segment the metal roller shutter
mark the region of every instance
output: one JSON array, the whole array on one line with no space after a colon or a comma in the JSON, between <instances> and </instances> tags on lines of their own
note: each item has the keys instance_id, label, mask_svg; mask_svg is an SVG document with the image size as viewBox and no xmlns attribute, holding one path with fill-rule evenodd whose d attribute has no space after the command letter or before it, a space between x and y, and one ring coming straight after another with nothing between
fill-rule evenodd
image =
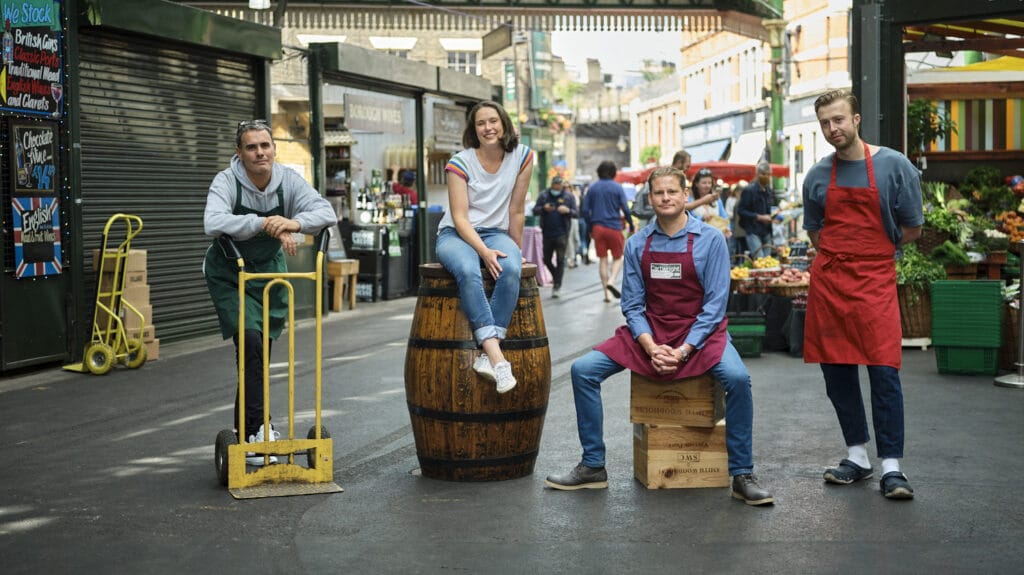
<instances>
[{"instance_id":1,"label":"metal roller shutter","mask_svg":"<svg viewBox=\"0 0 1024 575\"><path fill-rule=\"evenodd\" d=\"M101 245L103 228L111 214L119 212L141 216L144 228L131 246L148 250L148 280L156 334L164 343L217 332L217 320L200 267L210 241L203 231L203 215L208 187L215 174L226 167L235 149L234 137L238 120L251 119L257 104L254 60L193 46L98 30L86 30L80 41L81 142L83 238L90 279L95 277L90 252ZM81 317L88 317L84 325L91 325L91 301ZM88 293L95 294L94 279Z\"/></svg>"}]
</instances>

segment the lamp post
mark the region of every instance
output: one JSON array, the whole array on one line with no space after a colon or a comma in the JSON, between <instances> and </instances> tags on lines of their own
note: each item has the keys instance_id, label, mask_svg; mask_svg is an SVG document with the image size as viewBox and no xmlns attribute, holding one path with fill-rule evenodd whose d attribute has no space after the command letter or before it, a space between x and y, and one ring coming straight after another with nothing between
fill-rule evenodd
<instances>
[{"instance_id":1,"label":"lamp post","mask_svg":"<svg viewBox=\"0 0 1024 575\"><path fill-rule=\"evenodd\" d=\"M785 164L783 142L783 103L785 76L785 65L783 52L786 23L785 19L767 19L762 22L769 34L769 45L771 49L771 86L770 95L771 105L770 132L770 145L771 153L770 162L778 164ZM777 187L779 183L773 181L773 187ZM779 6L779 13L781 16L781 6Z\"/></svg>"}]
</instances>

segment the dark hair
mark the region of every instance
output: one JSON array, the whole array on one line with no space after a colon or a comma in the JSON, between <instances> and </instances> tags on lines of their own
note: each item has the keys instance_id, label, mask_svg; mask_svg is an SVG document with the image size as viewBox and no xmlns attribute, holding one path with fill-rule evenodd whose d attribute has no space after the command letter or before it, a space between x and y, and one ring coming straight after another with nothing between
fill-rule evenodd
<instances>
[{"instance_id":1,"label":"dark hair","mask_svg":"<svg viewBox=\"0 0 1024 575\"><path fill-rule=\"evenodd\" d=\"M462 143L465 148L480 148L480 142L476 134L475 121L475 117L480 108L487 107L494 109L498 114L503 127L502 146L506 152L511 152L515 150L519 143L519 138L514 129L511 119L508 114L500 104L492 101L481 101L472 107L467 114L466 126L462 138Z\"/></svg>"},{"instance_id":2,"label":"dark hair","mask_svg":"<svg viewBox=\"0 0 1024 575\"><path fill-rule=\"evenodd\" d=\"M837 89L821 95L815 100L814 105L815 113L821 108L829 105L839 100L846 100L850 105L852 114L859 114L859 102L855 95L848 89Z\"/></svg>"},{"instance_id":3,"label":"dark hair","mask_svg":"<svg viewBox=\"0 0 1024 575\"><path fill-rule=\"evenodd\" d=\"M684 171L668 166L662 166L654 169L650 174L647 181L648 189L652 189L654 181L659 178L667 176L675 176L679 181L681 188L685 191L687 187L687 179Z\"/></svg>"},{"instance_id":4,"label":"dark hair","mask_svg":"<svg viewBox=\"0 0 1024 575\"><path fill-rule=\"evenodd\" d=\"M268 121L264 119L258 119L254 120L248 120L239 122L237 127L236 136L236 147L240 148L242 136L245 132L256 130L262 130L267 132L271 139L272 143L274 141L271 127Z\"/></svg>"},{"instance_id":5,"label":"dark hair","mask_svg":"<svg viewBox=\"0 0 1024 575\"><path fill-rule=\"evenodd\" d=\"M600 163L597 169L597 174L600 179L611 179L615 177L617 170L616 164L610 160L605 160Z\"/></svg>"},{"instance_id":6,"label":"dark hair","mask_svg":"<svg viewBox=\"0 0 1024 575\"><path fill-rule=\"evenodd\" d=\"M712 185L714 185L714 178L713 174L711 170L707 168L701 168L696 172L694 176L691 184L694 189L694 196L699 193L697 190L697 183L701 180L705 178L711 178L712 182Z\"/></svg>"},{"instance_id":7,"label":"dark hair","mask_svg":"<svg viewBox=\"0 0 1024 575\"><path fill-rule=\"evenodd\" d=\"M672 162L672 166L678 163L690 161L691 157L689 153L684 150L679 150L674 156Z\"/></svg>"}]
</instances>

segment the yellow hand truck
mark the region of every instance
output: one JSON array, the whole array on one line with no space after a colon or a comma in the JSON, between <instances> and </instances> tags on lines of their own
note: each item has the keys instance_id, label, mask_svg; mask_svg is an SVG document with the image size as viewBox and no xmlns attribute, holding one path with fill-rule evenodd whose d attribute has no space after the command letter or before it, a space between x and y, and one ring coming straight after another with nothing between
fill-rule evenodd
<instances>
[{"instance_id":1,"label":"yellow hand truck","mask_svg":"<svg viewBox=\"0 0 1024 575\"><path fill-rule=\"evenodd\" d=\"M240 443L236 430L227 429L220 431L216 438L214 458L218 479L236 499L241 499L341 492L342 488L333 481L333 442L327 429L322 424L322 322L324 257L330 233L326 230L319 236L314 272L252 273L245 271L245 260L229 236L221 236L218 240L223 251L236 259L239 275L238 399L239 403L237 429L245 429L245 282L249 280L268 280L263 291L263 325L269 325L271 289L276 285L284 285L288 291L288 432L287 439L271 440L272 432L266 434L267 439L261 442ZM315 310L315 421L304 440L295 437L295 394L294 353L295 347L294 290L291 280L313 280L316 286ZM263 353L263 428L270 430L269 353ZM249 472L246 466L247 452L264 458L264 465ZM267 465L270 455L287 456L286 463ZM263 349L269 350L269 330L263 330ZM306 454L307 466L296 464L296 455Z\"/></svg>"},{"instance_id":2,"label":"yellow hand truck","mask_svg":"<svg viewBox=\"0 0 1024 575\"><path fill-rule=\"evenodd\" d=\"M146 362L146 349L143 339L145 327L145 317L135 306L123 298L127 272L127 262L132 241L142 229L143 223L139 216L117 213L109 218L103 230L103 242L100 252L98 269L96 299L91 337L85 348L82 362L63 366L65 370L99 375L106 374L117 361L123 361L128 368L137 369ZM125 237L114 250L108 247L111 229L119 221L123 221L126 226ZM139 326L136 333L128 334L122 317L122 313L130 313L137 317Z\"/></svg>"}]
</instances>

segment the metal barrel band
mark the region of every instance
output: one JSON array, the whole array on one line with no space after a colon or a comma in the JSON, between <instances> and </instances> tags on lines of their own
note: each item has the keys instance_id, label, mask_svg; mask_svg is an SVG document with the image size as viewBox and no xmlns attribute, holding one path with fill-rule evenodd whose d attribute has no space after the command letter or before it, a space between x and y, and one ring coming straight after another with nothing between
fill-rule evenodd
<instances>
[{"instance_id":1,"label":"metal barrel band","mask_svg":"<svg viewBox=\"0 0 1024 575\"><path fill-rule=\"evenodd\" d=\"M440 459L422 456L417 457L423 467L429 466L434 467L451 469L507 466L521 464L532 463L538 455L538 450L505 457L467 460L462 460Z\"/></svg>"},{"instance_id":2,"label":"metal barrel band","mask_svg":"<svg viewBox=\"0 0 1024 575\"><path fill-rule=\"evenodd\" d=\"M449 349L476 350L481 348L474 340L452 340L409 338L407 347L419 349ZM506 339L501 341L501 348L504 350L524 350L548 347L548 338L544 336L543 337L514 339Z\"/></svg>"},{"instance_id":3,"label":"metal barrel band","mask_svg":"<svg viewBox=\"0 0 1024 575\"><path fill-rule=\"evenodd\" d=\"M439 410L408 404L408 410L412 415L434 420L467 423L492 423L526 421L542 417L546 414L547 406L524 410L505 412L477 413L463 413Z\"/></svg>"},{"instance_id":4,"label":"metal barrel band","mask_svg":"<svg viewBox=\"0 0 1024 575\"><path fill-rule=\"evenodd\" d=\"M458 289L454 287L424 287L418 288L417 295L423 297L443 297L456 298L460 297ZM539 288L521 288L519 292L519 298L532 298L538 296L539 292ZM485 291L485 295L490 298L491 294Z\"/></svg>"}]
</instances>

